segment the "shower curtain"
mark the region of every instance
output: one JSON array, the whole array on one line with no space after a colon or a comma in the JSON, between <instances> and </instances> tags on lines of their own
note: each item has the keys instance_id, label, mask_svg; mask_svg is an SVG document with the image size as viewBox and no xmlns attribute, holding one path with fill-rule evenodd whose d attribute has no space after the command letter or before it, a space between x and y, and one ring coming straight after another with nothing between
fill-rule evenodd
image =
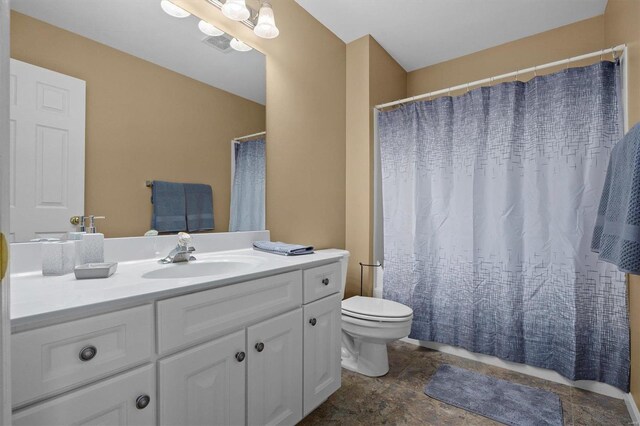
<instances>
[{"instance_id":1,"label":"shower curtain","mask_svg":"<svg viewBox=\"0 0 640 426\"><path fill-rule=\"evenodd\" d=\"M629 391L629 329L627 313L625 276L612 265L601 262L589 247L611 148L622 135L619 89L620 64L605 61L588 67L574 68L524 82L510 82L474 90L461 96L414 103L378 115L378 132L381 160L384 242L384 297L413 307L414 315L411 338L448 344L515 362L551 369L572 380L598 380Z\"/></svg>"},{"instance_id":2,"label":"shower curtain","mask_svg":"<svg viewBox=\"0 0 640 426\"><path fill-rule=\"evenodd\" d=\"M230 218L229 231L256 231L265 229L265 138L255 140L235 143L234 150L235 171L233 176L230 209Z\"/></svg>"}]
</instances>

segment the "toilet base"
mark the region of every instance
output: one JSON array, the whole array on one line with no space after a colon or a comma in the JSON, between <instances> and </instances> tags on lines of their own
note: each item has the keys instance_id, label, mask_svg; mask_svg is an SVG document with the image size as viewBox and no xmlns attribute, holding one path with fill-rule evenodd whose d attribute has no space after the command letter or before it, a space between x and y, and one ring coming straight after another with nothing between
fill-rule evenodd
<instances>
[{"instance_id":1,"label":"toilet base","mask_svg":"<svg viewBox=\"0 0 640 426\"><path fill-rule=\"evenodd\" d=\"M389 367L387 349L386 343L372 342L366 342L359 339L353 339L343 332L342 360L341 364L343 368L371 377L378 377L383 376L388 373ZM343 341L348 338L348 342Z\"/></svg>"}]
</instances>

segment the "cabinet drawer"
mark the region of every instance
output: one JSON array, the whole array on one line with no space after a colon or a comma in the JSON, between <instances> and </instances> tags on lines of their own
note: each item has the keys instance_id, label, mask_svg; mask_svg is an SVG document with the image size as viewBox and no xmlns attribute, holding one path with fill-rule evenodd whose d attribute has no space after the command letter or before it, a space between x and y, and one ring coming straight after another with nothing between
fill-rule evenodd
<instances>
[{"instance_id":1,"label":"cabinet drawer","mask_svg":"<svg viewBox=\"0 0 640 426\"><path fill-rule=\"evenodd\" d=\"M340 281L341 275L340 263L336 262L331 264L304 270L304 303L306 304L342 290Z\"/></svg>"},{"instance_id":2,"label":"cabinet drawer","mask_svg":"<svg viewBox=\"0 0 640 426\"><path fill-rule=\"evenodd\" d=\"M19 406L37 399L104 376L148 360L153 352L153 313L152 304L28 331L12 335L12 348L13 406Z\"/></svg>"},{"instance_id":3,"label":"cabinet drawer","mask_svg":"<svg viewBox=\"0 0 640 426\"><path fill-rule=\"evenodd\" d=\"M154 425L156 416L155 377L153 366L148 365L137 369L48 401L14 413L12 424L16 426L85 425L136 426ZM136 404L143 404L145 396L149 398L146 407Z\"/></svg>"},{"instance_id":4,"label":"cabinet drawer","mask_svg":"<svg viewBox=\"0 0 640 426\"><path fill-rule=\"evenodd\" d=\"M177 348L223 335L228 332L297 307L302 304L302 271L292 272L213 289L161 301L157 303L158 325L158 350L162 354Z\"/></svg>"}]
</instances>

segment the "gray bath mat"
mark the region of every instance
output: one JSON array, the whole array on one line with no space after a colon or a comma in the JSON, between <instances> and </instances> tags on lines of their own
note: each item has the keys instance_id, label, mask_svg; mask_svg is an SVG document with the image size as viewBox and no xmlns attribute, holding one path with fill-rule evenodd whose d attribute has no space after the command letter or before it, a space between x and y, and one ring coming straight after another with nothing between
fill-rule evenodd
<instances>
[{"instance_id":1,"label":"gray bath mat","mask_svg":"<svg viewBox=\"0 0 640 426\"><path fill-rule=\"evenodd\" d=\"M449 365L442 364L425 387L424 393L432 398L486 417L508 425L519 426L548 425L563 426L563 415L561 402L558 396L553 393L539 389L513 383Z\"/></svg>"}]
</instances>

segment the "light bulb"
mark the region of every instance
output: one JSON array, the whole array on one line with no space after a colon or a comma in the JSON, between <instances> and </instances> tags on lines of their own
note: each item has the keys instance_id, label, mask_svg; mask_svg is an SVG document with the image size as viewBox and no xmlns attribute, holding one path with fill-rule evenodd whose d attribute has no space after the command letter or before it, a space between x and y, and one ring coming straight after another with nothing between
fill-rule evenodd
<instances>
[{"instance_id":1,"label":"light bulb","mask_svg":"<svg viewBox=\"0 0 640 426\"><path fill-rule=\"evenodd\" d=\"M230 43L230 46L234 49L241 52L246 52L252 50L252 48L245 43L241 41L236 38L233 38Z\"/></svg>"},{"instance_id":2,"label":"light bulb","mask_svg":"<svg viewBox=\"0 0 640 426\"><path fill-rule=\"evenodd\" d=\"M279 34L279 31L275 24L274 14L271 5L267 2L265 2L260 9L258 21L254 29L254 33L261 38L270 39L276 38Z\"/></svg>"},{"instance_id":3,"label":"light bulb","mask_svg":"<svg viewBox=\"0 0 640 426\"><path fill-rule=\"evenodd\" d=\"M246 6L245 0L226 0L225 4L223 5L221 10L224 15L230 19L237 21L242 21L247 20L250 16L250 12Z\"/></svg>"},{"instance_id":4,"label":"light bulb","mask_svg":"<svg viewBox=\"0 0 640 426\"><path fill-rule=\"evenodd\" d=\"M200 20L198 24L198 29L199 27L200 31L206 35L214 37L220 36L225 33L224 32L208 22L204 21L205 20Z\"/></svg>"},{"instance_id":5,"label":"light bulb","mask_svg":"<svg viewBox=\"0 0 640 426\"><path fill-rule=\"evenodd\" d=\"M160 2L162 10L171 16L178 18L184 18L190 16L190 13L168 0L163 0Z\"/></svg>"}]
</instances>

